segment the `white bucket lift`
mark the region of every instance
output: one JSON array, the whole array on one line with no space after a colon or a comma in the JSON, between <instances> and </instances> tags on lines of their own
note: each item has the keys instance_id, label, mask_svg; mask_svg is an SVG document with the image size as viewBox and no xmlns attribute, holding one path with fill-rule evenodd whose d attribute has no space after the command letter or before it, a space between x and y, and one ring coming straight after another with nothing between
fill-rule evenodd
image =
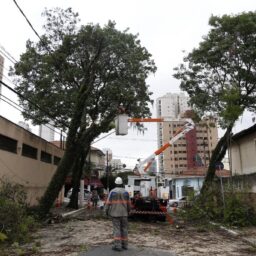
<instances>
[{"instance_id":1,"label":"white bucket lift","mask_svg":"<svg viewBox=\"0 0 256 256\"><path fill-rule=\"evenodd\" d=\"M128 115L124 114L119 114L116 119L116 135L127 135L128 133Z\"/></svg>"}]
</instances>

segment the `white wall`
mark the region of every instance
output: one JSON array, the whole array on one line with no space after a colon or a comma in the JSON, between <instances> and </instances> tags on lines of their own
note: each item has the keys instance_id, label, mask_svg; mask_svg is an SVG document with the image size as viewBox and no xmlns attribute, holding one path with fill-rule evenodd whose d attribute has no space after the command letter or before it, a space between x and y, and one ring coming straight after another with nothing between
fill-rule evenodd
<instances>
[{"instance_id":1,"label":"white wall","mask_svg":"<svg viewBox=\"0 0 256 256\"><path fill-rule=\"evenodd\" d=\"M183 194L182 196L182 187L185 186L193 187L195 192L199 192L203 184L204 178L205 177L193 177L187 178L183 177L185 178L179 178L175 179L175 180L176 198L174 199L178 199L184 196Z\"/></svg>"}]
</instances>

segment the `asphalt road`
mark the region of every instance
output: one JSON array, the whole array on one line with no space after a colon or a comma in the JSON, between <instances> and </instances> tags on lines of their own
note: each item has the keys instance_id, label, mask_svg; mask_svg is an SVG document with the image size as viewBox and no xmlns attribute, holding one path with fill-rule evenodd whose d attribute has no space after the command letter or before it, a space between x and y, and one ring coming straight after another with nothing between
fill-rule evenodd
<instances>
[{"instance_id":1,"label":"asphalt road","mask_svg":"<svg viewBox=\"0 0 256 256\"><path fill-rule=\"evenodd\" d=\"M111 249L111 245L105 245L103 246L94 248L86 252L81 253L79 256L113 256L117 255L126 256L175 256L177 255L169 251L163 250L159 250L151 248L152 249L147 248L137 247L129 247L129 249L128 250L124 250L120 252L118 251L114 251Z\"/></svg>"}]
</instances>

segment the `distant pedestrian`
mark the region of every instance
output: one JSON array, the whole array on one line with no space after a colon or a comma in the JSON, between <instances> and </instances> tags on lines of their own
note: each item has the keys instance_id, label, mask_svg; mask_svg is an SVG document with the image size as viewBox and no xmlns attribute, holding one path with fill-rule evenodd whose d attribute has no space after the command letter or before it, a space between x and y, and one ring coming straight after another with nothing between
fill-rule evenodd
<instances>
[{"instance_id":1,"label":"distant pedestrian","mask_svg":"<svg viewBox=\"0 0 256 256\"><path fill-rule=\"evenodd\" d=\"M95 188L92 192L92 198L91 196L92 204L93 208L96 209L97 208L98 200L99 202L99 197L98 193L96 189Z\"/></svg>"},{"instance_id":2,"label":"distant pedestrian","mask_svg":"<svg viewBox=\"0 0 256 256\"><path fill-rule=\"evenodd\" d=\"M113 225L113 227L114 243L112 249L118 251L124 250L128 249L128 217L130 209L130 201L129 194L123 187L123 182L121 178L117 177L115 180L116 188L112 189L109 194L108 198L105 205L105 212L107 216L111 216Z\"/></svg>"}]
</instances>

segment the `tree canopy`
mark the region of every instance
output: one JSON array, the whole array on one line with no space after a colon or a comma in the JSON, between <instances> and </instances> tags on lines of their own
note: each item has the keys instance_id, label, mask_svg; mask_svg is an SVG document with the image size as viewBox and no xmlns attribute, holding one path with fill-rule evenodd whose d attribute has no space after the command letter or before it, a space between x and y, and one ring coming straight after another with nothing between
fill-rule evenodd
<instances>
[{"instance_id":1,"label":"tree canopy","mask_svg":"<svg viewBox=\"0 0 256 256\"><path fill-rule=\"evenodd\" d=\"M27 41L26 52L22 54L12 73L16 79L16 90L29 100L20 99L21 103L25 109L23 113L26 118L32 119L35 124L47 123L54 118L55 125L63 128L68 127L74 110L75 103L80 92L83 91L85 104L83 115L83 125L89 126L92 122L99 123L112 112L116 112L121 104L131 116L148 116L150 113L148 105L151 94L145 81L150 73L155 72L156 68L150 54L140 43L138 36L128 33L128 29L124 31L120 31L115 28L115 23L111 21L103 27L98 24L91 24L78 26L78 15L70 9L64 10L57 8L52 10L45 10L44 15L48 18L45 26L46 32L39 42ZM40 108L31 103L31 101L37 104Z\"/></svg>"},{"instance_id":2,"label":"tree canopy","mask_svg":"<svg viewBox=\"0 0 256 256\"><path fill-rule=\"evenodd\" d=\"M46 18L45 33L38 42L27 41L26 52L22 54L20 60L11 72L16 81L16 89L23 97L19 99L24 108L23 117L32 120L34 124L42 124L54 120L55 125L68 131L65 153L45 193L40 202L40 209L43 215L48 212L65 181L66 176L71 169L73 173L72 178L75 186L73 191L78 191L79 180L82 174L84 162L89 151L91 142L103 132L107 132L114 127L111 124L121 109L131 116L136 117L143 117L150 116L149 104L151 103L150 94L146 81L147 77L156 71L155 64L146 48L141 45L138 35L131 34L128 30L122 31L117 30L113 21L102 27L98 24L79 25L79 15L73 12L71 8L64 10L57 8L52 10L46 10L44 14ZM76 198L72 195L71 199Z\"/></svg>"},{"instance_id":3,"label":"tree canopy","mask_svg":"<svg viewBox=\"0 0 256 256\"><path fill-rule=\"evenodd\" d=\"M244 111L246 109L250 111L255 111L256 107L256 64L255 60L256 56L256 12L249 12L236 15L212 16L209 20L209 24L212 28L197 48L193 49L184 59L184 63L175 69L174 77L181 81L180 85L181 89L187 92L190 97L190 102L193 107L201 116L210 114L218 117L221 128L226 128L235 122Z\"/></svg>"},{"instance_id":4,"label":"tree canopy","mask_svg":"<svg viewBox=\"0 0 256 256\"><path fill-rule=\"evenodd\" d=\"M175 69L174 77L180 80L180 87L189 94L192 108L201 116L206 115L210 115L217 118L221 127L227 130L224 135L218 142L217 146L212 154L206 178L204 184L211 182L214 178L216 162L221 161L225 155L227 147L227 142L235 122L242 114L246 109L255 112L256 108L256 45L256 12L250 12L234 15L212 16L209 20L210 30L198 47L192 50L184 59L183 63Z\"/></svg>"}]
</instances>

